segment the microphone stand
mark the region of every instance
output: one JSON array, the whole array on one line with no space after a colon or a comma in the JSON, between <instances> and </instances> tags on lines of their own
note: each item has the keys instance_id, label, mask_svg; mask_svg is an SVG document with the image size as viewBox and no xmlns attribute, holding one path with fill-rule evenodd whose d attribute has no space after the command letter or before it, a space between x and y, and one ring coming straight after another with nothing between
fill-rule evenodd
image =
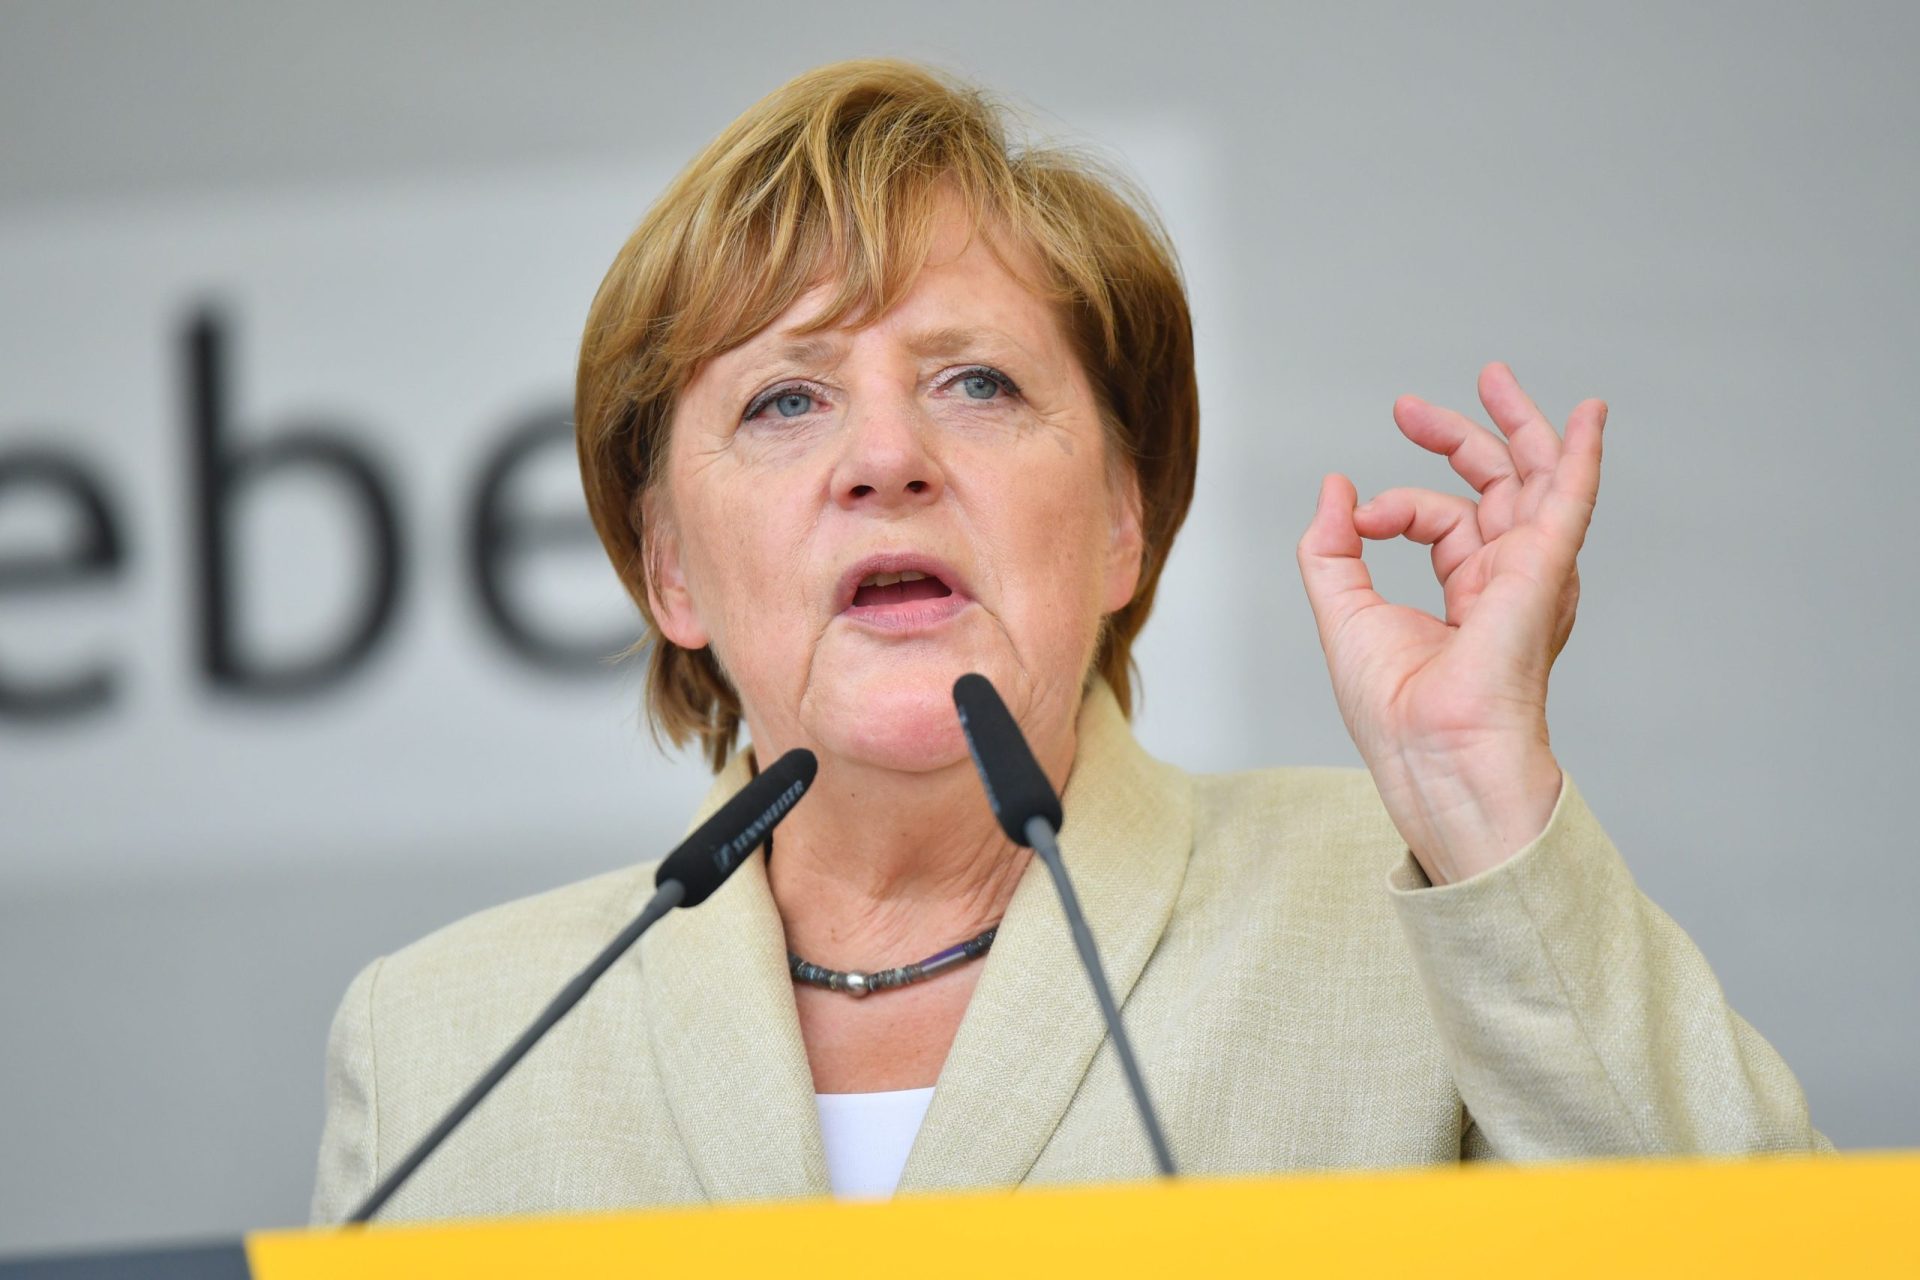
<instances>
[{"instance_id":1,"label":"microphone stand","mask_svg":"<svg viewBox=\"0 0 1920 1280\"><path fill-rule=\"evenodd\" d=\"M680 904L687 892L679 880L668 880L658 889L637 917L555 996L542 1013L449 1110L442 1120L387 1174L345 1222L347 1226L367 1223L550 1029L574 1007L594 983L661 917Z\"/></svg>"},{"instance_id":2,"label":"microphone stand","mask_svg":"<svg viewBox=\"0 0 1920 1280\"><path fill-rule=\"evenodd\" d=\"M1030 816L1024 828L1028 844L1044 863L1053 880L1075 944L1094 991L1161 1175L1172 1177L1176 1172L1174 1162L1105 974L1095 942L1062 859L1054 829L1044 816Z\"/></svg>"},{"instance_id":3,"label":"microphone stand","mask_svg":"<svg viewBox=\"0 0 1920 1280\"><path fill-rule=\"evenodd\" d=\"M346 1225L366 1224L518 1063L654 923L676 907L700 905L760 845L807 790L816 775L817 761L810 751L795 748L751 780L662 861L655 874L656 891L639 914L559 992L536 1019L452 1107L441 1120L373 1190L346 1220Z\"/></svg>"}]
</instances>

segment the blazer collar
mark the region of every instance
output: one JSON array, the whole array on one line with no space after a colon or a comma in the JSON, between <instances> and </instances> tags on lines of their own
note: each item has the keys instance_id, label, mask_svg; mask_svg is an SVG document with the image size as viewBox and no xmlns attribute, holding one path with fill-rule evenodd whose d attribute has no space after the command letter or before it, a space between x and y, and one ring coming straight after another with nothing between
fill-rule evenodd
<instances>
[{"instance_id":1,"label":"blazer collar","mask_svg":"<svg viewBox=\"0 0 1920 1280\"><path fill-rule=\"evenodd\" d=\"M669 913L639 944L651 1042L668 1105L690 1161L711 1200L787 1199L828 1194L830 1190L810 1071L798 1022L781 923L767 879L764 852L756 851L700 907ZM740 751L723 768L689 826L690 832L750 779L754 768L748 751Z\"/></svg>"},{"instance_id":2,"label":"blazer collar","mask_svg":"<svg viewBox=\"0 0 1920 1280\"><path fill-rule=\"evenodd\" d=\"M899 1185L902 1192L973 1186L1012 1186L1022 1181L1057 1127L1107 1033L1045 866L1035 857L1022 875L956 1037ZM1192 843L1192 797L1186 774L1151 758L1137 743L1109 685L1096 680L1079 713L1075 762L1062 797L1064 819L1059 842L1118 1004L1123 1005L1167 925L1185 875ZM1139 1142L1143 1169L1153 1161L1144 1134L1135 1130L1126 1140Z\"/></svg>"},{"instance_id":3,"label":"blazer collar","mask_svg":"<svg viewBox=\"0 0 1920 1280\"><path fill-rule=\"evenodd\" d=\"M641 943L652 1044L672 1115L701 1183L714 1199L786 1198L829 1193L811 1076L795 1010L782 927L768 886L763 855L755 854L701 907L668 915ZM902 1177L900 1191L1019 1183L1037 1159L1075 1094L1106 1033L1044 867L1036 858L1023 873L967 1009ZM1061 847L1118 1001L1124 1002L1166 927L1183 881L1192 843L1192 798L1186 774L1154 760L1138 745L1110 687L1096 679L1079 711L1075 762L1064 793ZM745 750L727 763L693 821L699 823L749 778L753 764ZM1151 1160L1143 1135L1137 1135L1144 1169Z\"/></svg>"}]
</instances>

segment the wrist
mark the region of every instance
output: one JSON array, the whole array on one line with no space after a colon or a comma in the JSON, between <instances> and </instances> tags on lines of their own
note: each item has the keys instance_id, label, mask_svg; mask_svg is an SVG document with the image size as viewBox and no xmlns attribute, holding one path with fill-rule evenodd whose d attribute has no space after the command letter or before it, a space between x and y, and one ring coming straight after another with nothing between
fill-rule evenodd
<instances>
[{"instance_id":1,"label":"wrist","mask_svg":"<svg viewBox=\"0 0 1920 1280\"><path fill-rule=\"evenodd\" d=\"M1550 748L1543 742L1522 751L1494 757L1484 753L1468 758L1407 754L1399 762L1402 795L1392 814L1411 851L1435 885L1455 883L1504 863L1541 835L1557 805L1562 785L1562 771Z\"/></svg>"}]
</instances>

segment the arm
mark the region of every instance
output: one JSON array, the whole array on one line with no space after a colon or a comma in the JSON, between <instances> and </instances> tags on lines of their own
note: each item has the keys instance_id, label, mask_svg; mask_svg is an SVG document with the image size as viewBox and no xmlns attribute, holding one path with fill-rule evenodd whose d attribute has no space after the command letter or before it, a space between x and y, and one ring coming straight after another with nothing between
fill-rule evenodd
<instances>
[{"instance_id":1,"label":"arm","mask_svg":"<svg viewBox=\"0 0 1920 1280\"><path fill-rule=\"evenodd\" d=\"M1772 1049L1730 1010L1697 948L1639 889L1550 750L1546 708L1549 671L1570 636L1579 597L1577 564L1598 495L1605 404L1583 400L1561 438L1503 364L1481 370L1479 397L1502 434L1412 396L1395 401L1394 420L1410 441L1446 458L1477 498L1412 488L1390 489L1364 505L1345 476L1327 476L1298 557L1342 716L1410 853L1391 881L1397 909L1461 1095L1472 1117L1462 1152L1515 1158L1825 1146L1809 1125L1798 1086ZM1428 545L1445 600L1444 618L1387 601L1375 590L1361 554L1365 541L1403 538Z\"/></svg>"},{"instance_id":2,"label":"arm","mask_svg":"<svg viewBox=\"0 0 1920 1280\"><path fill-rule=\"evenodd\" d=\"M340 1224L372 1189L377 1176L378 1118L372 1009L374 991L382 962L377 960L355 976L334 1018L328 1040L325 1093L327 1104L310 1219L313 1225Z\"/></svg>"},{"instance_id":3,"label":"arm","mask_svg":"<svg viewBox=\"0 0 1920 1280\"><path fill-rule=\"evenodd\" d=\"M1448 886L1434 887L1410 855L1388 876L1391 893L1458 1089L1474 1122L1463 1143L1463 1155L1515 1159L1832 1149L1811 1126L1801 1090L1783 1060L1728 1004L1703 957L1683 931L1636 888L1625 864L1568 777L1543 832L1500 865Z\"/></svg>"}]
</instances>

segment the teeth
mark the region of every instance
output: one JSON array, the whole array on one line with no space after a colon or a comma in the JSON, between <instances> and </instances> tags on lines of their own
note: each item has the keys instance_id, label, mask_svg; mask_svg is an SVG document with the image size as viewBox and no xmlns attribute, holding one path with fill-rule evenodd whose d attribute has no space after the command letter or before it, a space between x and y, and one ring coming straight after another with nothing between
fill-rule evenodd
<instances>
[{"instance_id":1,"label":"teeth","mask_svg":"<svg viewBox=\"0 0 1920 1280\"><path fill-rule=\"evenodd\" d=\"M861 587L894 585L898 583L925 580L929 575L916 571L906 571L899 573L878 573L867 576L861 583Z\"/></svg>"}]
</instances>

